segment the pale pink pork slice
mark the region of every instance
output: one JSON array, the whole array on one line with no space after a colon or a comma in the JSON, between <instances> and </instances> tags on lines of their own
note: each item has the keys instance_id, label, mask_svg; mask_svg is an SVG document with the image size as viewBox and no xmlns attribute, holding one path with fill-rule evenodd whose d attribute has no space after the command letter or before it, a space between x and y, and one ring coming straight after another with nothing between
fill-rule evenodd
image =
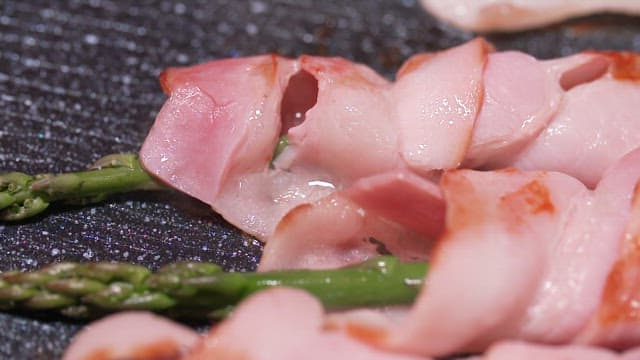
<instances>
[{"instance_id":1,"label":"pale pink pork slice","mask_svg":"<svg viewBox=\"0 0 640 360\"><path fill-rule=\"evenodd\" d=\"M122 312L94 322L88 325L75 336L63 356L63 360L92 360L99 359L106 360L129 359L178 359L187 353L200 337L196 332L187 327L147 312Z\"/></svg>"},{"instance_id":2,"label":"pale pink pork slice","mask_svg":"<svg viewBox=\"0 0 640 360\"><path fill-rule=\"evenodd\" d=\"M191 354L184 359L190 360L211 359L240 360L297 360L301 359L318 360L429 360L426 358L394 353L370 347L347 336L341 332L325 328L324 311L321 304L314 298L303 291L284 288L275 288L258 293L245 300L234 312L229 319L214 327L203 341L196 346Z\"/></svg>"},{"instance_id":3,"label":"pale pink pork slice","mask_svg":"<svg viewBox=\"0 0 640 360\"><path fill-rule=\"evenodd\" d=\"M548 343L565 343L573 341L586 326L600 305L603 291L610 270L620 255L621 244L619 240L629 219L631 208L630 200L640 176L640 151L636 151L622 159L607 172L595 190L591 191L578 202L573 210L564 221L565 227L547 249L548 265L542 282L538 286L537 293L523 318L518 337L533 341Z\"/></svg>"},{"instance_id":4,"label":"pale pink pork slice","mask_svg":"<svg viewBox=\"0 0 640 360\"><path fill-rule=\"evenodd\" d=\"M377 255L391 253L406 260L426 260L432 242L432 238L416 233L388 220L369 213L341 193L337 192L312 203L298 206L288 213L277 226L272 239L265 246L259 267L260 271L296 268L334 268L361 262Z\"/></svg>"},{"instance_id":5,"label":"pale pink pork slice","mask_svg":"<svg viewBox=\"0 0 640 360\"><path fill-rule=\"evenodd\" d=\"M572 345L554 346L516 341L504 341L493 344L485 354L473 359L476 360L512 360L516 359L521 360L617 360L638 360L638 353L629 352L625 354L620 354L608 349L591 346Z\"/></svg>"},{"instance_id":6,"label":"pale pink pork slice","mask_svg":"<svg viewBox=\"0 0 640 360\"><path fill-rule=\"evenodd\" d=\"M345 316L341 321L333 320L343 328L354 325L366 328L379 335L373 340L363 340L387 348L430 356L441 356L463 352L482 352L497 340L516 339L549 344L565 344L573 342L626 349L637 345L640 325L635 307L639 300L637 251L635 242L636 214L631 212L631 203L640 175L640 150L636 150L623 158L607 172L594 192L575 179L560 173L510 170L494 172L480 172L469 170L454 170L444 174L441 183L447 205L446 229L430 260L430 269L424 288L413 307L404 317L388 325L372 312Z\"/></svg>"},{"instance_id":7,"label":"pale pink pork slice","mask_svg":"<svg viewBox=\"0 0 640 360\"><path fill-rule=\"evenodd\" d=\"M408 60L398 73L397 83L391 84L370 69L343 59L303 56L296 60L270 55L216 61L192 67L167 70L160 79L169 96L140 152L145 168L170 185L205 202L236 227L267 242L283 217L298 205L313 203L334 192L349 189L352 199L371 212L430 237L444 227L441 212L428 195L403 214L388 200L411 196L406 185L394 192L391 178L384 186L377 179L400 173L436 181L440 170L463 167L497 168L512 166L527 170L553 170L567 173L594 187L605 169L640 143L640 131L635 104L640 98L637 55L625 53L589 53L543 62L518 52L490 53L491 47L480 38L445 51L418 55ZM285 134L291 144L271 162L278 138ZM374 179L386 189L379 194L364 190Z\"/></svg>"},{"instance_id":8,"label":"pale pink pork slice","mask_svg":"<svg viewBox=\"0 0 640 360\"><path fill-rule=\"evenodd\" d=\"M419 176L405 169L392 171L360 179L343 191L345 195L371 213L393 221L411 230L428 237L435 238L441 235L444 227L445 203L437 183Z\"/></svg>"},{"instance_id":9,"label":"pale pink pork slice","mask_svg":"<svg viewBox=\"0 0 640 360\"><path fill-rule=\"evenodd\" d=\"M599 304L597 311L593 314L588 325L577 338L577 342L593 344L619 349L626 349L640 344L640 195L638 175L640 171L640 150L636 150L624 158L615 170L626 176L618 176L617 182L612 181L602 196L610 197L616 194L622 198L619 202L621 207L633 206L624 230L615 240L618 246L615 261L610 267L598 298ZM620 188L633 188L634 191L621 192ZM635 181L630 180L635 177ZM611 177L607 176L605 180Z\"/></svg>"},{"instance_id":10,"label":"pale pink pork slice","mask_svg":"<svg viewBox=\"0 0 640 360\"><path fill-rule=\"evenodd\" d=\"M569 18L604 12L613 12L627 14L640 14L640 4L634 0L538 0L534 1L522 0L420 0L426 9L436 16L461 28L469 30L482 32L497 31L516 31L543 26L564 20Z\"/></svg>"},{"instance_id":11,"label":"pale pink pork slice","mask_svg":"<svg viewBox=\"0 0 640 360\"><path fill-rule=\"evenodd\" d=\"M640 62L637 54L627 53L586 53L579 55L547 62L550 71L560 74L559 81L567 90L557 112L547 126L514 161L513 165L522 169L532 170L545 169L565 172L580 179L589 186L595 186L606 169L611 166L624 155L640 146L640 110L637 105L640 101Z\"/></svg>"},{"instance_id":12,"label":"pale pink pork slice","mask_svg":"<svg viewBox=\"0 0 640 360\"><path fill-rule=\"evenodd\" d=\"M516 335L519 328L519 320L529 306L538 286L543 279L548 262L546 249L557 237L564 224L560 222L584 191L584 186L574 179L558 173L525 173L517 171L487 172L460 170L446 173L441 182L447 205L447 220L444 236L440 239L432 259L427 283L401 329L390 334L387 343L391 348L427 355L440 356L458 352L480 352L495 340Z\"/></svg>"},{"instance_id":13,"label":"pale pink pork slice","mask_svg":"<svg viewBox=\"0 0 640 360\"><path fill-rule=\"evenodd\" d=\"M389 83L366 67L338 58L320 58L304 56L295 61L271 55L256 57L215 61L193 67L167 70L162 77L163 86L172 95L160 112L141 150L142 162L147 169L166 183L209 204L231 223L262 240L267 240L284 214L299 204L313 202L346 182L396 166L399 155L395 152L396 132L386 109L388 105L386 91ZM276 143L281 135L289 135L291 146L271 164Z\"/></svg>"},{"instance_id":14,"label":"pale pink pork slice","mask_svg":"<svg viewBox=\"0 0 640 360\"><path fill-rule=\"evenodd\" d=\"M161 79L170 97L161 110L140 152L142 162L147 169L162 180L196 198L213 205L217 196L227 181L235 175L264 170L268 165L280 131L279 111L282 94L289 78L295 71L294 63L290 60L270 55L249 58L221 60L186 68L173 68L166 70Z\"/></svg>"},{"instance_id":15,"label":"pale pink pork slice","mask_svg":"<svg viewBox=\"0 0 640 360\"><path fill-rule=\"evenodd\" d=\"M388 93L391 84L369 68L340 58L324 58L308 56L303 56L298 59L301 69L317 82L317 99L314 105L308 110L300 123L289 128L287 133L290 145L274 166L293 172L312 172L317 174L317 180L324 180L339 186L349 183L362 177L372 175L396 167L400 161L397 151L397 126L393 115Z\"/></svg>"},{"instance_id":16,"label":"pale pink pork slice","mask_svg":"<svg viewBox=\"0 0 640 360\"><path fill-rule=\"evenodd\" d=\"M449 169L458 167L462 162L469 146L476 118L480 108L483 92L483 72L490 46L482 39L476 39L460 46L437 53L426 55L420 55L408 60L400 71L392 91L396 117L400 128L399 138L401 154L404 160L412 170L423 174L435 169Z\"/></svg>"},{"instance_id":17,"label":"pale pink pork slice","mask_svg":"<svg viewBox=\"0 0 640 360\"><path fill-rule=\"evenodd\" d=\"M512 51L489 54L486 67L483 74L484 94L469 148L465 157L464 166L471 168L481 167L500 168L512 161L513 157L545 128L557 109L563 92L555 77L547 72L542 62L524 53Z\"/></svg>"}]
</instances>

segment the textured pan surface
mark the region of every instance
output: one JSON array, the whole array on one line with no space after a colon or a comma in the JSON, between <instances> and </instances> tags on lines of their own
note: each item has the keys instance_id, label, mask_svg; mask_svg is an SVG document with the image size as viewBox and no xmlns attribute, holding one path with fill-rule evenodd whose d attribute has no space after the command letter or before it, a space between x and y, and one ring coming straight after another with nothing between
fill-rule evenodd
<instances>
[{"instance_id":1,"label":"textured pan surface","mask_svg":"<svg viewBox=\"0 0 640 360\"><path fill-rule=\"evenodd\" d=\"M15 170L34 172L58 172L83 168L104 154L137 150L165 98L156 80L164 67L191 64L215 58L273 52L293 56L303 53L339 56L366 63L390 78L402 61L413 53L450 47L475 36L441 24L425 13L414 0L302 1L285 0L161 1L75 0L69 1L0 0L0 172ZM117 197L92 208L64 207L20 225L0 225L0 269L32 269L52 262L114 260L135 262L155 267L172 261L188 259L217 262L232 270L253 269L260 255L260 244L234 230L202 204L179 194L139 194ZM640 50L640 23L625 17L604 16L587 18L533 32L487 37L501 49L520 49L546 59L590 48ZM50 359L59 357L71 336L82 325L59 319L39 319L13 314L0 314L0 359Z\"/></svg>"}]
</instances>

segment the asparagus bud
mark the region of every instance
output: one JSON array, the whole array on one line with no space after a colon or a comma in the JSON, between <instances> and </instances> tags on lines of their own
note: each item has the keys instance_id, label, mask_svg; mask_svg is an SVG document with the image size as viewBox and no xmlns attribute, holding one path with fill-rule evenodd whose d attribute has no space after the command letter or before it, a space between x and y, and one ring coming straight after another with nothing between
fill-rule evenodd
<instances>
[{"instance_id":1,"label":"asparagus bud","mask_svg":"<svg viewBox=\"0 0 640 360\"><path fill-rule=\"evenodd\" d=\"M59 174L45 174L31 175L15 172L0 175L0 221L16 221L25 219L40 213L46 209L52 201L62 201L85 204L102 200L109 195L137 190L149 190L162 188L141 166L137 156L133 154L114 154L101 158L87 171Z\"/></svg>"},{"instance_id":2,"label":"asparagus bud","mask_svg":"<svg viewBox=\"0 0 640 360\"><path fill-rule=\"evenodd\" d=\"M216 264L186 262L167 265L153 273L145 267L123 263L66 263L51 265L34 272L8 272L0 274L0 308L5 310L50 311L74 318L94 318L110 312L133 309L154 311L177 318L199 319L214 318L227 314L229 310L244 298L257 291L275 286L288 286L306 290L317 297L328 309L410 304L415 298L423 282L427 269L427 264L423 262L404 262L392 256L382 256L353 266L328 270L293 270L256 273L225 272Z\"/></svg>"}]
</instances>

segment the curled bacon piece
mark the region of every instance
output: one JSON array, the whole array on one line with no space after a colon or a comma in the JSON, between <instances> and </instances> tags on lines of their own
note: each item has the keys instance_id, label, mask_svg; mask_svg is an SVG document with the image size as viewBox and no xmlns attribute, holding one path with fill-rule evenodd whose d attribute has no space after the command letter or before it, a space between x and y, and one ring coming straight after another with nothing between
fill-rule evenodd
<instances>
[{"instance_id":1,"label":"curled bacon piece","mask_svg":"<svg viewBox=\"0 0 640 360\"><path fill-rule=\"evenodd\" d=\"M168 184L206 202L233 224L267 242L283 216L298 205L311 203L333 192L347 190L364 178L407 171L428 180L437 180L440 171L459 167L493 169L514 166L521 169L561 171L578 178L590 187L594 187L607 167L640 144L640 124L636 104L640 102L640 86L637 81L637 55L617 53L585 53L553 60L541 61L520 52L493 52L492 47L481 38L438 53L416 55L403 66L395 83L390 83L368 68L343 59L303 56L298 59L288 59L273 55L221 60L186 68L171 68L162 74L162 84L170 97L163 107L141 150L141 158L146 169ZM289 146L272 161L273 152L281 136L288 137Z\"/></svg>"}]
</instances>

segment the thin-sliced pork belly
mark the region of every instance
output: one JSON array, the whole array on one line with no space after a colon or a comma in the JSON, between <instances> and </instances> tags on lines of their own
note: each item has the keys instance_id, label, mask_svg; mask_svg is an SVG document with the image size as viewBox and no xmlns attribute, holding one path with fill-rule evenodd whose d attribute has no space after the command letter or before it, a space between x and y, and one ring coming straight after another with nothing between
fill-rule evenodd
<instances>
[{"instance_id":1,"label":"thin-sliced pork belly","mask_svg":"<svg viewBox=\"0 0 640 360\"><path fill-rule=\"evenodd\" d=\"M288 129L289 145L282 156L284 160L275 162L276 167L295 172L311 171L318 174L318 180L322 179L337 185L348 183L365 176L376 174L392 168L399 164L399 156L397 152L397 128L388 97L389 82L367 67L339 58L326 58L303 56L299 60L301 69L317 81L317 101L306 113L300 123Z\"/></svg>"},{"instance_id":2,"label":"thin-sliced pork belly","mask_svg":"<svg viewBox=\"0 0 640 360\"><path fill-rule=\"evenodd\" d=\"M229 178L248 172L261 171L267 168L280 131L280 123L278 113L283 89L295 70L292 61L275 56L266 55L240 59L230 59L212 62L188 68L168 69L163 76L163 85L171 96L161 110L140 151L142 161L147 170L172 186L209 204L214 205L216 197Z\"/></svg>"},{"instance_id":3,"label":"thin-sliced pork belly","mask_svg":"<svg viewBox=\"0 0 640 360\"><path fill-rule=\"evenodd\" d=\"M316 174L309 172L299 172L295 173L277 169L263 172L249 173L228 183L217 198L214 207L225 219L241 229L265 241L271 237L277 225L286 214L299 205L316 201L334 192L336 188L332 183L318 179Z\"/></svg>"},{"instance_id":4,"label":"thin-sliced pork belly","mask_svg":"<svg viewBox=\"0 0 640 360\"><path fill-rule=\"evenodd\" d=\"M442 234L444 224L445 208L445 203L437 183L426 179L406 170L398 170L360 179L344 191L344 195L352 200L371 213L393 221L418 233L429 237L436 238Z\"/></svg>"},{"instance_id":5,"label":"thin-sliced pork belly","mask_svg":"<svg viewBox=\"0 0 640 360\"><path fill-rule=\"evenodd\" d=\"M91 323L75 336L63 356L63 360L92 360L96 359L107 360L128 359L135 360L158 359L180 359L201 338L195 331L166 319L146 312L122 312Z\"/></svg>"},{"instance_id":6,"label":"thin-sliced pork belly","mask_svg":"<svg viewBox=\"0 0 640 360\"><path fill-rule=\"evenodd\" d=\"M636 66L635 73L639 72L638 65L633 65L636 61L637 55L628 54L630 58L618 58L602 54L593 54L590 68L581 73L596 75L602 72L600 65L602 59L607 59L611 65L606 75L571 87L564 95L558 111L549 124L514 161L513 165L519 168L528 170L545 169L565 172L580 179L591 187L597 184L603 172L622 156L640 145L640 111L637 106L640 101L640 88L637 81L633 79L634 73L630 73L631 79L616 76L616 69L622 66ZM632 65L619 65L619 60ZM579 74L569 74L575 79ZM549 64L557 65L557 60Z\"/></svg>"},{"instance_id":7,"label":"thin-sliced pork belly","mask_svg":"<svg viewBox=\"0 0 640 360\"><path fill-rule=\"evenodd\" d=\"M515 155L546 127L556 111L561 99L562 91L556 78L550 75L543 63L528 55L520 52L510 51L489 54L484 74L484 93L481 109L478 115L470 146L465 157L464 167L472 168L481 167L500 168L513 161Z\"/></svg>"},{"instance_id":8,"label":"thin-sliced pork belly","mask_svg":"<svg viewBox=\"0 0 640 360\"><path fill-rule=\"evenodd\" d=\"M516 335L519 323L544 276L548 261L546 249L564 227L562 220L585 190L583 185L574 179L559 173L525 173L517 171L483 172L461 170L446 173L440 182L447 202L447 223L444 236L440 239L431 261L432 265L425 286L401 330L391 333L387 344L395 349L428 355L440 356L463 351L477 352L482 351L495 340Z\"/></svg>"},{"instance_id":9,"label":"thin-sliced pork belly","mask_svg":"<svg viewBox=\"0 0 640 360\"><path fill-rule=\"evenodd\" d=\"M422 357L393 353L373 348L352 339L341 332L324 329L324 312L320 303L314 298L303 291L284 288L276 288L257 293L244 301L234 311L230 318L212 329L209 334L185 359L190 360L208 359L243 360L297 360L301 359L318 360L334 359L341 360L429 360Z\"/></svg>"},{"instance_id":10,"label":"thin-sliced pork belly","mask_svg":"<svg viewBox=\"0 0 640 360\"><path fill-rule=\"evenodd\" d=\"M598 310L593 315L589 324L582 332L578 338L578 342L594 344L621 349L637 346L640 342L640 246L638 240L640 236L640 189L636 180L635 184L635 191L630 195L625 196L625 200L633 205L629 219L624 231L617 239L620 245L615 262L608 271L604 287L599 298L600 302ZM635 151L624 158L619 168L620 172L626 172L628 178L640 171L638 163L640 158L640 151ZM619 182L611 185L619 187Z\"/></svg>"},{"instance_id":11,"label":"thin-sliced pork belly","mask_svg":"<svg viewBox=\"0 0 640 360\"><path fill-rule=\"evenodd\" d=\"M513 166L527 170L550 170L566 172L593 188L606 168L640 144L640 124L635 104L640 101L639 72L635 53L587 53L543 62L518 52L489 53L492 47L480 38L448 50L413 57L399 70L397 82L391 84L367 67L343 59L306 56L293 60L271 55L216 61L187 68L167 70L160 79L169 96L142 148L140 157L146 169L164 182L207 203L233 225L265 242L270 239L283 216L300 205L311 204L334 192L352 188L353 199L371 212L431 237L445 226L437 212L428 223L394 210L383 212L379 202L408 195L409 186L398 188L398 194L385 190L383 194L356 190L377 177L403 172L433 180L444 170L461 166L491 169ZM271 159L279 138L286 135L290 144L275 159ZM428 205L415 205L413 209L429 209Z\"/></svg>"},{"instance_id":12,"label":"thin-sliced pork belly","mask_svg":"<svg viewBox=\"0 0 640 360\"><path fill-rule=\"evenodd\" d=\"M613 351L596 347L575 345L553 346L514 341L498 342L491 346L487 352L482 356L478 356L476 360L512 360L516 359L521 360L623 360L637 360L634 354L630 352L627 354L619 354Z\"/></svg>"},{"instance_id":13,"label":"thin-sliced pork belly","mask_svg":"<svg viewBox=\"0 0 640 360\"><path fill-rule=\"evenodd\" d=\"M411 169L423 174L435 169L448 169L457 168L462 162L469 146L476 118L479 111L483 93L483 72L490 47L483 39L477 39L460 46L430 55L408 60L399 73L393 88L393 99L400 128L400 146L403 158Z\"/></svg>"},{"instance_id":14,"label":"thin-sliced pork belly","mask_svg":"<svg viewBox=\"0 0 640 360\"><path fill-rule=\"evenodd\" d=\"M550 245L547 249L548 264L543 282L538 285L537 293L528 309L521 325L518 337L533 341L549 343L565 343L571 341L582 331L600 304L604 285L610 269L620 255L620 237L629 219L631 208L631 198L640 176L640 151L635 151L621 159L613 168L609 169L595 190L591 191L580 199L566 221L563 230Z\"/></svg>"},{"instance_id":15,"label":"thin-sliced pork belly","mask_svg":"<svg viewBox=\"0 0 640 360\"><path fill-rule=\"evenodd\" d=\"M640 323L637 308L640 299L636 234L640 209L631 206L640 176L640 149L624 157L608 171L596 189L592 191L575 179L561 173L517 171L480 172L469 170L449 171L442 176L441 185L447 204L446 228L430 260L431 266L424 288L410 311L403 318L388 325L372 315L347 316L332 320L342 329L357 325L380 335L373 340L363 339L377 346L429 356L441 356L466 352L482 352L494 342L507 339L519 339L549 344L564 344L574 342L624 349L636 346L640 340Z\"/></svg>"},{"instance_id":16,"label":"thin-sliced pork belly","mask_svg":"<svg viewBox=\"0 0 640 360\"><path fill-rule=\"evenodd\" d=\"M287 214L278 225L271 240L265 245L259 267L259 271L299 268L334 268L357 263L378 255L391 253L404 259L426 259L432 239L419 234L389 221L368 213L359 206L338 192L312 203L301 205Z\"/></svg>"},{"instance_id":17,"label":"thin-sliced pork belly","mask_svg":"<svg viewBox=\"0 0 640 360\"><path fill-rule=\"evenodd\" d=\"M580 342L592 343L613 348L626 348L637 345L640 341L640 246L638 242L640 231L640 193L636 193L632 218L622 238L623 247L621 256L616 262L608 275L605 287L602 294L600 307L593 317L591 322L579 338Z\"/></svg>"},{"instance_id":18,"label":"thin-sliced pork belly","mask_svg":"<svg viewBox=\"0 0 640 360\"><path fill-rule=\"evenodd\" d=\"M499 31L516 31L543 26L561 21L566 19L604 12L610 12L634 15L640 14L640 4L635 0L540 0L536 1L522 0L420 0L426 9L439 18L463 29L480 32Z\"/></svg>"}]
</instances>

